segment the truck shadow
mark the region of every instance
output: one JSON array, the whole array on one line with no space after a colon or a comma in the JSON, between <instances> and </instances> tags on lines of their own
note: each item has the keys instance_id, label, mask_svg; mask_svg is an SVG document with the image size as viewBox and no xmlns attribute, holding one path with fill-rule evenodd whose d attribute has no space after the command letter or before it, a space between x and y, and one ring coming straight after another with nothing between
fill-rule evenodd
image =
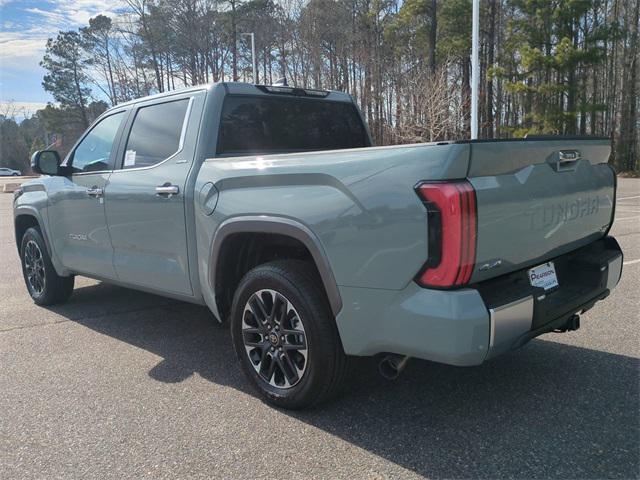
<instances>
[{"instance_id":1,"label":"truck shadow","mask_svg":"<svg viewBox=\"0 0 640 480\"><path fill-rule=\"evenodd\" d=\"M636 478L640 468L639 410L640 406L639 361L634 358L542 340L535 340L518 352L475 368L457 368L413 360L397 382L388 382L377 375L374 359L357 360L343 397L316 410L284 413L339 437L352 444L419 474L434 478L505 478ZM227 327L219 325L207 309L105 284L76 289L70 303L51 309L77 323L160 356L163 360L149 372L150 377L161 382L175 383L197 374L210 381L254 395L238 368Z\"/></svg>"}]
</instances>

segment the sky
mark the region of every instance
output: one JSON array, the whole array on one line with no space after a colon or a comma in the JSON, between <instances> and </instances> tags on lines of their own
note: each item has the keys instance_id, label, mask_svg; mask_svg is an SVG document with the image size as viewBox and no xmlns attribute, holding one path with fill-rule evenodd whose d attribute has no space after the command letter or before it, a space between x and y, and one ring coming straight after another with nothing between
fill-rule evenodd
<instances>
[{"instance_id":1,"label":"sky","mask_svg":"<svg viewBox=\"0 0 640 480\"><path fill-rule=\"evenodd\" d=\"M0 114L9 102L13 102L13 107L21 111L18 116L33 114L36 110L45 106L47 102L53 102L53 98L43 90L41 83L45 72L39 65L45 50L47 39L56 36L59 30L68 30L87 25L89 19L99 14L115 16L116 11L122 8L123 0L0 0Z\"/></svg>"}]
</instances>

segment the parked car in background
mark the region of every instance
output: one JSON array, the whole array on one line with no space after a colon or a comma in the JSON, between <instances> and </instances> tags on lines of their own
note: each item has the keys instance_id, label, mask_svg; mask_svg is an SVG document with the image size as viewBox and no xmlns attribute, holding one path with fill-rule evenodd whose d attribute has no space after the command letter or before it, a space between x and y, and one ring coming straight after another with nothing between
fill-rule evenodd
<instances>
[{"instance_id":1,"label":"parked car in background","mask_svg":"<svg viewBox=\"0 0 640 480\"><path fill-rule=\"evenodd\" d=\"M220 321L229 321L236 354L249 380L267 400L284 408L303 408L328 398L344 382L350 357L381 355L380 372L393 378L411 357L460 366L478 365L545 333L577 330L580 314L608 296L622 274L622 253L615 239L607 234L614 220L616 177L608 162L611 144L607 138L563 137L485 141L450 141L427 144L374 147L360 112L349 94L279 86L222 83L156 95L121 104L103 114L62 161L54 150L35 152L31 168L47 176L25 183L14 197L15 234L27 289L37 305L66 301L72 293L76 274L208 306ZM583 365L565 365L568 372Z\"/></svg>"},{"instance_id":2,"label":"parked car in background","mask_svg":"<svg viewBox=\"0 0 640 480\"><path fill-rule=\"evenodd\" d=\"M22 175L21 171L8 168L4 167L0 167L0 176L20 176Z\"/></svg>"}]
</instances>

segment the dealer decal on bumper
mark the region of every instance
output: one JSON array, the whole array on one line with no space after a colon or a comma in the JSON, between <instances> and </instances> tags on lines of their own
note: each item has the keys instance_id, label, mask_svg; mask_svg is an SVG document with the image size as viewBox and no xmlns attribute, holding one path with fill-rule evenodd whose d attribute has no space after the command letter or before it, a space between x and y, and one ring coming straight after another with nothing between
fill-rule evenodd
<instances>
[{"instance_id":1,"label":"dealer decal on bumper","mask_svg":"<svg viewBox=\"0 0 640 480\"><path fill-rule=\"evenodd\" d=\"M555 268L553 262L548 262L533 268L528 271L528 275L531 285L535 287L544 288L545 291L555 288L559 286L557 279Z\"/></svg>"}]
</instances>

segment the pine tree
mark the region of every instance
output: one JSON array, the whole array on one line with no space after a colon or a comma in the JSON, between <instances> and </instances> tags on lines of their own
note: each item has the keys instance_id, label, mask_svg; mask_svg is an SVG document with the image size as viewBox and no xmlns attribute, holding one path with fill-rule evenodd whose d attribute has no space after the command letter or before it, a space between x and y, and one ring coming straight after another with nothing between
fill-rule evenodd
<instances>
[{"instance_id":1,"label":"pine tree","mask_svg":"<svg viewBox=\"0 0 640 480\"><path fill-rule=\"evenodd\" d=\"M89 126L89 119L87 113L87 105L90 94L90 89L87 85L88 79L85 69L86 61L83 55L82 42L80 35L76 31L59 32L56 39L48 39L46 46L46 51L40 65L49 72L44 76L42 85L46 92L50 92L56 101L75 115L79 117L85 128Z\"/></svg>"}]
</instances>

